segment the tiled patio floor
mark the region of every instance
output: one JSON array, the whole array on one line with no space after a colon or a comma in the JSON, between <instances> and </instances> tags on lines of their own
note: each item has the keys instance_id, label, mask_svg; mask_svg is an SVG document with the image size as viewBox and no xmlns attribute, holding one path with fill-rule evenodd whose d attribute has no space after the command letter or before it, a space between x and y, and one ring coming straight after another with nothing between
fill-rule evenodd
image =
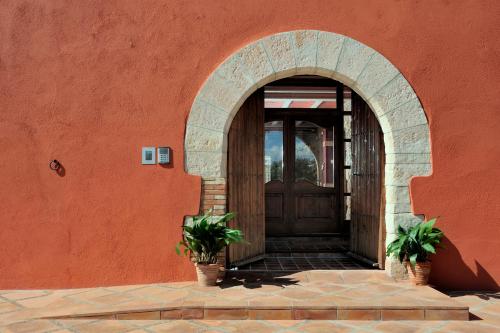
<instances>
[{"instance_id":1,"label":"tiled patio floor","mask_svg":"<svg viewBox=\"0 0 500 333\"><path fill-rule=\"evenodd\" d=\"M493 332L500 327L500 294L468 294L450 298L428 287L413 287L406 283L396 282L388 278L381 271L309 271L281 277L270 280L229 281L217 287L199 288L193 282L64 290L0 291L0 332L244 332L317 332L336 331L377 332L414 332L418 331L441 332ZM390 321L318 320L218 320L222 318L264 318L274 310L284 310L274 313L276 319L298 318L296 310L304 306L310 309L337 309L338 319L343 315L341 309L373 309L371 313ZM394 321L395 317L383 317L397 314L384 311L395 307L401 309L429 309L430 316L439 315L439 311L432 311L436 305L457 308L471 307L473 314L484 319L469 321ZM36 319L66 315L100 315L93 318L73 320L61 319ZM187 320L157 320L161 318L174 318L179 315ZM182 311L174 312L180 305L184 306ZM138 320L120 320L129 318Z\"/></svg>"}]
</instances>

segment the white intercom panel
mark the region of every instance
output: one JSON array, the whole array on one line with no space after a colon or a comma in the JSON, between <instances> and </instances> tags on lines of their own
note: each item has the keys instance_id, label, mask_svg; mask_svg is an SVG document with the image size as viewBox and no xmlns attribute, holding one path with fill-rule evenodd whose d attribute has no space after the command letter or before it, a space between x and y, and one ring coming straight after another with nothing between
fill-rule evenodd
<instances>
[{"instance_id":1,"label":"white intercom panel","mask_svg":"<svg viewBox=\"0 0 500 333\"><path fill-rule=\"evenodd\" d=\"M171 156L171 151L170 147L158 147L158 163L161 164L170 164Z\"/></svg>"},{"instance_id":2,"label":"white intercom panel","mask_svg":"<svg viewBox=\"0 0 500 333\"><path fill-rule=\"evenodd\" d=\"M155 147L142 147L142 164L149 165L156 164L156 160L155 151L156 151Z\"/></svg>"}]
</instances>

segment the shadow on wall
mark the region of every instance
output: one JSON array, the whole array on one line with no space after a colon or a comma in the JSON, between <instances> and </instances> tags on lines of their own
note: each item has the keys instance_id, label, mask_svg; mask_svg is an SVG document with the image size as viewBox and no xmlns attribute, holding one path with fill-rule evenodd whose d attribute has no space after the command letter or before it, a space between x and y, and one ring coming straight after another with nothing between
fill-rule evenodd
<instances>
[{"instance_id":1,"label":"shadow on wall","mask_svg":"<svg viewBox=\"0 0 500 333\"><path fill-rule=\"evenodd\" d=\"M497 282L484 268L479 262L475 260L477 272L472 271L463 260L458 250L448 238L444 236L442 244L445 248L438 250L438 254L431 259L433 263L430 278L430 283L442 290L479 290L500 291L500 287ZM464 280L467 283L464 285Z\"/></svg>"}]
</instances>

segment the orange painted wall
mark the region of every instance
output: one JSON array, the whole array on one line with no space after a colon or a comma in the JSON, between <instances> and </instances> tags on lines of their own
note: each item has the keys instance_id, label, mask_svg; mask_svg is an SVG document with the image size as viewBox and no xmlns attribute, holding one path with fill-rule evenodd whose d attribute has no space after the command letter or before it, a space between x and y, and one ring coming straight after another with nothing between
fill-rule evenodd
<instances>
[{"instance_id":1,"label":"orange painted wall","mask_svg":"<svg viewBox=\"0 0 500 333\"><path fill-rule=\"evenodd\" d=\"M53 288L142 283L194 279L194 271L187 259L176 257L173 248L179 237L183 216L197 212L200 196L200 180L183 172L183 143L184 127L193 98L205 79L224 58L245 45L268 34L295 29L318 29L344 34L371 46L392 61L412 84L425 109L431 128L433 173L431 177L414 179L410 185L415 213L441 217L439 224L449 237L447 249L435 258L432 282L443 287L459 289L497 289L500 278L500 117L499 84L500 6L497 0L427 1L311 0L179 1L19 1L3 0L0 8L0 288ZM172 168L140 165L140 147L167 145L173 147L174 163ZM63 178L47 168L52 158L59 159L66 170Z\"/></svg>"}]
</instances>

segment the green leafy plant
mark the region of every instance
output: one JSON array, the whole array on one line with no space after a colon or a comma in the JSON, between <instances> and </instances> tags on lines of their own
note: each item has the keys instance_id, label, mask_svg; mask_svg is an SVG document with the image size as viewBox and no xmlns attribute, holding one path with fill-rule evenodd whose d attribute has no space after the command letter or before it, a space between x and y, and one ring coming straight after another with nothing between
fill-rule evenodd
<instances>
[{"instance_id":1,"label":"green leafy plant","mask_svg":"<svg viewBox=\"0 0 500 333\"><path fill-rule=\"evenodd\" d=\"M414 226L407 229L400 226L399 225L397 238L387 246L387 255L388 257L392 255L397 258L402 263L407 259L413 267L418 262L427 262L430 254L435 254L443 236L443 232L439 229L434 227L436 221L436 217L426 222L421 222Z\"/></svg>"},{"instance_id":2,"label":"green leafy plant","mask_svg":"<svg viewBox=\"0 0 500 333\"><path fill-rule=\"evenodd\" d=\"M194 262L201 264L215 264L217 261L217 255L223 248L230 244L243 242L243 235L241 231L227 226L227 222L234 218L235 213L227 213L222 216L213 216L210 211L202 216L194 217L192 224L183 226L183 240L178 243L176 247L177 254L191 255ZM183 251L180 250L183 246Z\"/></svg>"}]
</instances>

